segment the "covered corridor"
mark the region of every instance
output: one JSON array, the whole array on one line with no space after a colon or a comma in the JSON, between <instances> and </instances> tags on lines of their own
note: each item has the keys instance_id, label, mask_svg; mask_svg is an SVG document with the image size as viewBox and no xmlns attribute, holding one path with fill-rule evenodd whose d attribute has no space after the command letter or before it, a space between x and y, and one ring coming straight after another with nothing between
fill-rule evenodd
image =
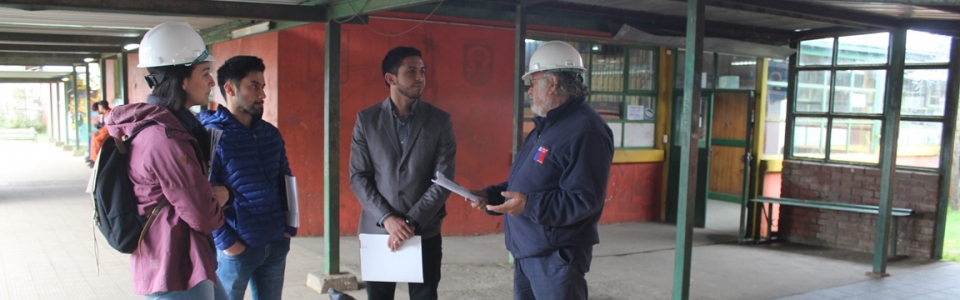
<instances>
[{"instance_id":1,"label":"covered corridor","mask_svg":"<svg viewBox=\"0 0 960 300\"><path fill-rule=\"evenodd\" d=\"M0 180L0 299L22 300L37 299L133 299L128 255L118 253L108 246L91 225L91 199L83 191L90 172L78 158L48 142L0 141L0 165L5 165ZM960 278L960 264L925 260L903 260L890 263L890 271L897 276L876 280L862 275L870 264L870 254L785 244L737 245L733 236L699 228L694 233L690 299L813 299L897 299L956 299L960 293L954 282ZM601 244L596 248L593 267L587 278L590 283L590 299L603 300L638 299L671 299L675 226L658 222L601 225ZM440 289L440 299L507 299L511 297L512 268L506 263L502 234L445 238L443 273ZM283 299L325 299L305 285L305 273L323 269L323 239L318 237L297 237L293 241L287 264ZM340 239L345 270L359 270L359 259L354 248L357 242L355 235ZM359 299L367 299L364 290L349 292ZM401 291L396 299L407 299ZM467 205L453 200L450 205ZM99 249L99 271L96 250Z\"/></svg>"}]
</instances>

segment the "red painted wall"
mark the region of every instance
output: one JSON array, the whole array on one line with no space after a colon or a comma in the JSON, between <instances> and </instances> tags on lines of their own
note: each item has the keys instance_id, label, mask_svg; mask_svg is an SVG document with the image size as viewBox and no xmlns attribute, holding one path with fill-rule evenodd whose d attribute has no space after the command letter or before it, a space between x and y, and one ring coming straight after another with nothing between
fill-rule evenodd
<instances>
[{"instance_id":1,"label":"red painted wall","mask_svg":"<svg viewBox=\"0 0 960 300\"><path fill-rule=\"evenodd\" d=\"M425 23L406 34L394 37L383 36L370 29L388 33L403 31L414 26L415 22L387 20L370 20L370 28L358 25L343 26L342 76L341 137L341 165L342 233L353 234L357 230L360 207L349 187L348 159L352 129L358 112L385 99L390 92L384 83L380 65L383 57L389 49L398 46L412 46L421 50L427 70L426 87L422 98L451 114L458 145L455 180L470 188L478 188L506 180L510 162L513 85L513 35L503 30ZM471 208L458 196L450 196L447 205L448 216L443 227L443 234L454 235L500 232L502 218L489 216Z\"/></svg>"},{"instance_id":2,"label":"red painted wall","mask_svg":"<svg viewBox=\"0 0 960 300\"><path fill-rule=\"evenodd\" d=\"M279 127L277 120L279 103L277 79L282 69L278 66L278 32L270 32L215 44L211 48L211 54L218 60L211 62L211 73L216 81L217 75L216 70L226 61L233 56L244 55L255 56L262 59L266 68L264 73L265 85L265 94L263 119ZM219 89L220 82L216 82L218 86L213 88L212 102L210 106L215 109L218 104L225 103Z\"/></svg>"},{"instance_id":3,"label":"red painted wall","mask_svg":"<svg viewBox=\"0 0 960 300\"><path fill-rule=\"evenodd\" d=\"M279 32L278 45L283 55L278 55L278 77L277 90L279 101L278 127L285 138L287 155L294 173L298 180L298 189L300 202L301 224L298 235L318 236L323 234L324 198L323 120L324 86L324 30L322 24L292 28ZM342 211L341 226L355 223L354 212L343 211L352 204L343 199L340 206ZM346 234L355 234L357 230L349 231L340 230ZM340 148L349 150L349 144ZM341 168L346 168L346 164L341 164ZM349 193L348 189L340 193Z\"/></svg>"},{"instance_id":4,"label":"red painted wall","mask_svg":"<svg viewBox=\"0 0 960 300\"><path fill-rule=\"evenodd\" d=\"M345 24L342 28L340 126L340 233L346 235L356 235L361 207L349 187L349 147L357 112L385 99L390 92L383 82L380 66L382 58L389 49L402 45L420 48L428 71L423 99L452 114L458 144L456 181L469 188L479 188L506 180L510 165L513 103L513 32L507 29L426 23L401 36L389 37L372 31L394 33L413 28L418 22L372 18L369 26ZM279 127L287 144L287 155L299 182L301 221L300 235L323 235L323 167L324 24L312 24L276 32L215 44L212 51L218 59L214 66L218 66L232 55L241 54L257 55L265 59L268 95L265 118ZM661 209L662 163L613 165L602 223L658 220ZM502 231L502 218L489 216L471 208L458 196L451 196L447 204L448 215L442 231L447 235L483 234ZM144 101L149 92L141 80L146 71L136 68L137 54L129 54L130 102Z\"/></svg>"},{"instance_id":5,"label":"red painted wall","mask_svg":"<svg viewBox=\"0 0 960 300\"><path fill-rule=\"evenodd\" d=\"M600 223L605 224L626 222L659 221L662 206L661 191L663 168L664 163L642 163L640 164L614 164L611 169L611 174L608 185L604 211Z\"/></svg>"},{"instance_id":6,"label":"red painted wall","mask_svg":"<svg viewBox=\"0 0 960 300\"><path fill-rule=\"evenodd\" d=\"M127 81L128 98L127 103L145 103L151 91L144 80L144 78L148 73L146 69L137 67L139 60L138 53L130 52L132 53L128 53L128 61L126 66L128 77Z\"/></svg>"},{"instance_id":7,"label":"red painted wall","mask_svg":"<svg viewBox=\"0 0 960 300\"><path fill-rule=\"evenodd\" d=\"M105 59L104 62L104 73L102 76L104 77L105 85L103 89L104 91L103 97L100 99L107 100L111 105L111 107L123 103L119 101L113 102L114 99L120 98L117 93L115 85L116 79L116 67L117 59Z\"/></svg>"}]
</instances>

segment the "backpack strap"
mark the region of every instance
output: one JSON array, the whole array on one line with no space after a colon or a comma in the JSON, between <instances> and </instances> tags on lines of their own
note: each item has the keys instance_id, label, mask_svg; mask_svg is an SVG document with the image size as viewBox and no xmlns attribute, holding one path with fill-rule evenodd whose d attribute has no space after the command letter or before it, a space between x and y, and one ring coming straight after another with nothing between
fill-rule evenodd
<instances>
[{"instance_id":1,"label":"backpack strap","mask_svg":"<svg viewBox=\"0 0 960 300\"><path fill-rule=\"evenodd\" d=\"M123 141L125 142L129 142L130 141L143 130L147 127L158 124L154 121L150 121L145 124L141 126L136 129L131 133L129 135L125 136Z\"/></svg>"},{"instance_id":2,"label":"backpack strap","mask_svg":"<svg viewBox=\"0 0 960 300\"><path fill-rule=\"evenodd\" d=\"M159 213L161 209L169 204L168 200L164 197L161 197L158 201L157 205L152 209L150 215L145 223L140 235L138 242L137 251L140 249L139 245L141 244L144 237L148 231L151 225Z\"/></svg>"},{"instance_id":3,"label":"backpack strap","mask_svg":"<svg viewBox=\"0 0 960 300\"><path fill-rule=\"evenodd\" d=\"M157 204L151 211L150 215L145 223L140 235L137 246L137 251L141 250L140 249L139 245L141 245L144 237L148 231L151 225L159 213L161 209L169 204L168 200L164 197L161 196ZM158 124L154 121L150 121L134 130L132 133L124 137L123 143L129 145L133 138L135 138L140 132L148 127Z\"/></svg>"}]
</instances>

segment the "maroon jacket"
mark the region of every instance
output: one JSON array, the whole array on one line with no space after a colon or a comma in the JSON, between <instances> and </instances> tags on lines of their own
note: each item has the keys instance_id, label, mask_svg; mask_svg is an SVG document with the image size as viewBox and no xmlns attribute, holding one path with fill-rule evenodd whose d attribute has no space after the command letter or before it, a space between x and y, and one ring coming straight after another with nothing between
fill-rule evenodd
<instances>
[{"instance_id":1,"label":"maroon jacket","mask_svg":"<svg viewBox=\"0 0 960 300\"><path fill-rule=\"evenodd\" d=\"M222 225L224 221L221 207L213 196L204 165L197 156L198 143L170 111L162 107L142 103L119 106L113 109L106 123L110 136L121 137L152 121L158 123L141 131L131 143L129 174L139 201L139 213L144 216L155 207L161 197L168 199L170 205L161 209L138 249L130 256L133 286L135 294L146 295L163 291L177 291L186 290L205 280L216 281L216 262L210 233Z\"/></svg>"}]
</instances>

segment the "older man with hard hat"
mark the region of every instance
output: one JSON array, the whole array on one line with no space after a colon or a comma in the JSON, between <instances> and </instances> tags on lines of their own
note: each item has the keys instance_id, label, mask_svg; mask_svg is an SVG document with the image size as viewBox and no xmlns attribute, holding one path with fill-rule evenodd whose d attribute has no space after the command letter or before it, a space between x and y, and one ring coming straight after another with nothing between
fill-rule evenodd
<instances>
[{"instance_id":1,"label":"older man with hard hat","mask_svg":"<svg viewBox=\"0 0 960 300\"><path fill-rule=\"evenodd\" d=\"M583 61L578 51L565 41L550 41L541 45L531 57L528 72L522 76L529 86L528 92L531 96L535 127L527 137L516 156L507 181L473 192L487 199L471 203L474 207L495 215L504 214L505 247L515 256L514 299L588 299L588 292L585 275L590 269L593 245L600 243L597 228L604 205L605 194L614 150L612 132L603 119L586 102L588 88L583 81Z\"/></svg>"}]
</instances>

